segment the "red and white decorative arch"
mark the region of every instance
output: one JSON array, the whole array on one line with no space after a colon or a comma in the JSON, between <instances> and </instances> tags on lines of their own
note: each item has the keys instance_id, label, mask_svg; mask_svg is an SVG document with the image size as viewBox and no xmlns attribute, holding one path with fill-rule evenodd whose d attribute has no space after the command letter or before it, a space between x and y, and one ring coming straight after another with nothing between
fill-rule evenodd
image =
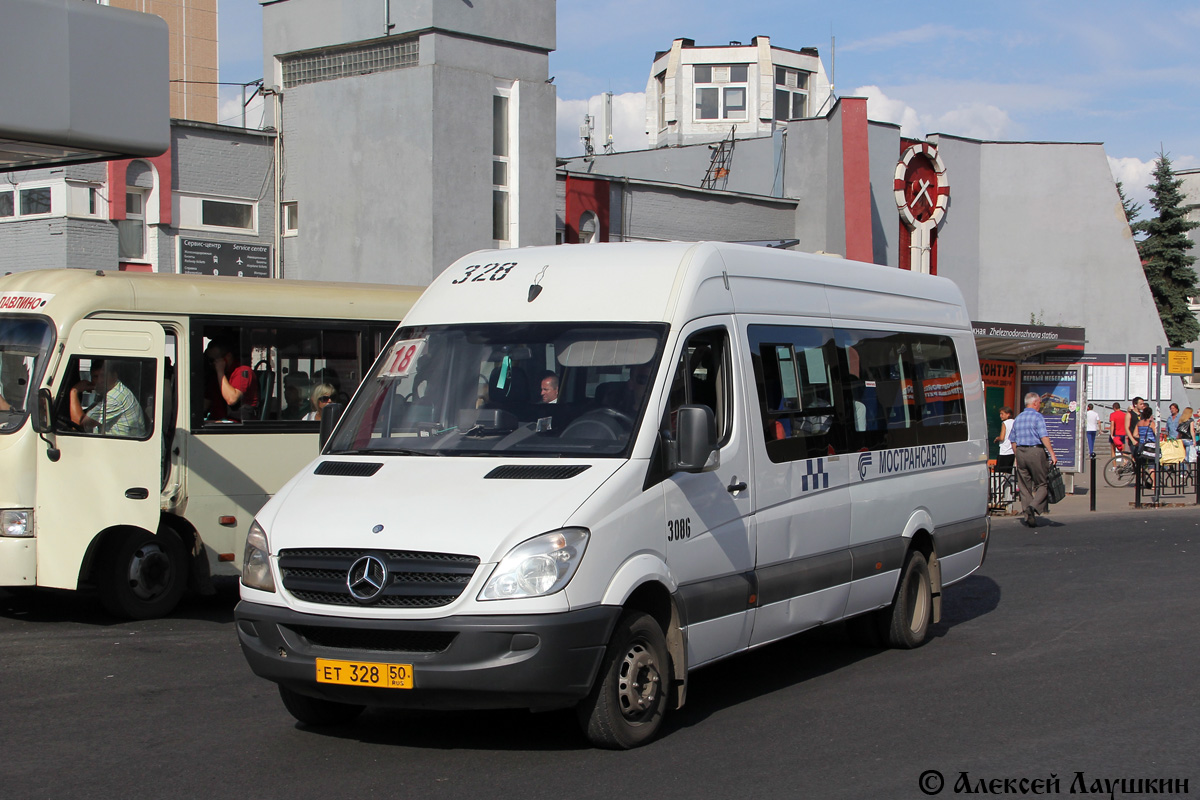
<instances>
[{"instance_id":1,"label":"red and white decorative arch","mask_svg":"<svg viewBox=\"0 0 1200 800\"><path fill-rule=\"evenodd\" d=\"M935 254L937 230L943 220L949 203L950 189L945 167L934 145L919 141L906 149L897 165L894 178L894 193L898 211L908 236L907 249L901 252L901 267L929 274L936 274L936 258Z\"/></svg>"}]
</instances>

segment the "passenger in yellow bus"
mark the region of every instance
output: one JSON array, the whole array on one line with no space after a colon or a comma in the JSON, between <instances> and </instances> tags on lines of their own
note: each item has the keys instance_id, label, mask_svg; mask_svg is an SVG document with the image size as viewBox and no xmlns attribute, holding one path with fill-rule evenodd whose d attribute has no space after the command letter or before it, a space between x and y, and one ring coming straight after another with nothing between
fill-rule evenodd
<instances>
[{"instance_id":1,"label":"passenger in yellow bus","mask_svg":"<svg viewBox=\"0 0 1200 800\"><path fill-rule=\"evenodd\" d=\"M328 404L334 400L335 388L330 384L319 384L313 388L310 398L311 406L313 410L303 417L303 421L320 421L323 410Z\"/></svg>"},{"instance_id":2,"label":"passenger in yellow bus","mask_svg":"<svg viewBox=\"0 0 1200 800\"><path fill-rule=\"evenodd\" d=\"M70 413L72 421L86 432L97 431L105 435L140 439L146 437L146 426L140 405L136 397L120 379L115 363L93 358L91 365L91 380L77 382L70 390ZM93 390L103 394L103 399L86 410L82 407L81 392Z\"/></svg>"},{"instance_id":3,"label":"passenger in yellow bus","mask_svg":"<svg viewBox=\"0 0 1200 800\"><path fill-rule=\"evenodd\" d=\"M208 420L216 420L250 418L256 420L259 401L259 394L253 371L248 367L241 365L234 347L228 341L217 339L210 343L204 353L206 362L215 373L211 376L214 380L207 380L205 386L205 401Z\"/></svg>"}]
</instances>

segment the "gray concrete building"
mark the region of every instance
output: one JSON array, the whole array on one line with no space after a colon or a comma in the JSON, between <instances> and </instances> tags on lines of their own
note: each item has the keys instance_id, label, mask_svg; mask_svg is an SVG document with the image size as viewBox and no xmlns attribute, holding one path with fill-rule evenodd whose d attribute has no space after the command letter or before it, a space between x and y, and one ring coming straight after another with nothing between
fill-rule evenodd
<instances>
[{"instance_id":1,"label":"gray concrete building","mask_svg":"<svg viewBox=\"0 0 1200 800\"><path fill-rule=\"evenodd\" d=\"M548 54L555 48L555 4L553 0L495 0L472 3L413 0L380 4L338 0L261 0L264 18L264 63L273 123L280 130L280 197L286 222L281 245L281 275L291 278L426 284L457 257L480 248L549 244L554 242L554 141L555 89L548 81Z\"/></svg>"},{"instance_id":2,"label":"gray concrete building","mask_svg":"<svg viewBox=\"0 0 1200 800\"><path fill-rule=\"evenodd\" d=\"M0 184L0 273L46 268L75 268L166 272L195 272L270 277L276 219L274 201L274 133L178 120L170 122L170 148L160 156L8 172Z\"/></svg>"}]
</instances>

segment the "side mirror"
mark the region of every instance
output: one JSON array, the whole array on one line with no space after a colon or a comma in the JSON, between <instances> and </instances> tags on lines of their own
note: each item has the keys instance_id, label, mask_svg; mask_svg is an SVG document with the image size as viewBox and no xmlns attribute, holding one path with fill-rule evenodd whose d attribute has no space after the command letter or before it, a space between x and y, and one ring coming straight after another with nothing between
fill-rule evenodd
<instances>
[{"instance_id":1,"label":"side mirror","mask_svg":"<svg viewBox=\"0 0 1200 800\"><path fill-rule=\"evenodd\" d=\"M47 434L52 432L54 428L54 420L52 396L49 389L43 388L38 391L36 407L31 422L36 433Z\"/></svg>"},{"instance_id":2,"label":"side mirror","mask_svg":"<svg viewBox=\"0 0 1200 800\"><path fill-rule=\"evenodd\" d=\"M319 432L319 448L322 452L325 446L338 422L344 410L345 406L339 403L330 403L321 411L321 416Z\"/></svg>"},{"instance_id":3,"label":"side mirror","mask_svg":"<svg viewBox=\"0 0 1200 800\"><path fill-rule=\"evenodd\" d=\"M714 415L712 409L702 405L684 405L676 412L676 424L677 436L670 465L671 471L692 472L700 472L716 468L719 464L719 453L717 449L717 435Z\"/></svg>"}]
</instances>

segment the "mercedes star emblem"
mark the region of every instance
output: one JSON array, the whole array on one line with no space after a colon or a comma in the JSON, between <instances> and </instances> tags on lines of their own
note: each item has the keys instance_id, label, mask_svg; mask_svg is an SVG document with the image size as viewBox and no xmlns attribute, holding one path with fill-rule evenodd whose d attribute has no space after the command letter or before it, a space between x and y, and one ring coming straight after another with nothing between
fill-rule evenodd
<instances>
[{"instance_id":1,"label":"mercedes star emblem","mask_svg":"<svg viewBox=\"0 0 1200 800\"><path fill-rule=\"evenodd\" d=\"M386 565L378 556L368 555L360 558L353 563L347 575L346 583L351 596L357 601L364 604L377 602L388 582L388 573Z\"/></svg>"}]
</instances>

